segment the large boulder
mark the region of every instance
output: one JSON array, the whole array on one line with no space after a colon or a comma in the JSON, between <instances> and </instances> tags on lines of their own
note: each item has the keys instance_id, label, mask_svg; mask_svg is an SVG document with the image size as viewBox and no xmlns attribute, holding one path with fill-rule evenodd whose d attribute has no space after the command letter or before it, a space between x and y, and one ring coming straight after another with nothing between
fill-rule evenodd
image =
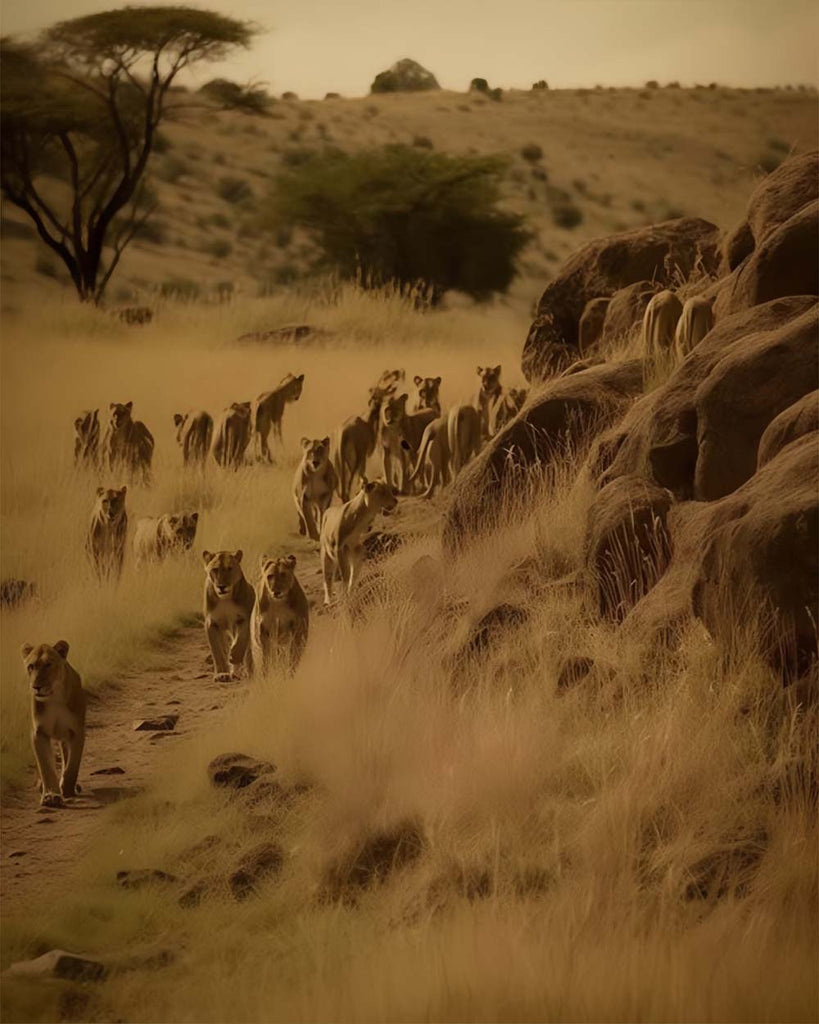
<instances>
[{"instance_id":1,"label":"large boulder","mask_svg":"<svg viewBox=\"0 0 819 1024\"><path fill-rule=\"evenodd\" d=\"M719 288L714 305L714 314L717 319L775 298L790 295L819 295L819 246L816 241L819 230L819 201L815 200L801 208L788 219L770 231L749 256Z\"/></svg>"},{"instance_id":2,"label":"large boulder","mask_svg":"<svg viewBox=\"0 0 819 1024\"><path fill-rule=\"evenodd\" d=\"M731 510L733 518L712 528L699 562L699 573L692 592L692 608L714 638L730 650L741 630L743 643L753 642L786 682L808 675L816 664L819 609L819 434L812 433L787 446L736 493L718 503L722 511Z\"/></svg>"},{"instance_id":3,"label":"large boulder","mask_svg":"<svg viewBox=\"0 0 819 1024\"><path fill-rule=\"evenodd\" d=\"M727 237L723 246L723 252L726 269L735 270L769 235L801 209L819 198L819 153L815 151L790 158L785 161L774 171L766 176L755 189L749 201L746 216Z\"/></svg>"},{"instance_id":4,"label":"large boulder","mask_svg":"<svg viewBox=\"0 0 819 1024\"><path fill-rule=\"evenodd\" d=\"M694 404L697 427L697 456L693 495L698 499L710 501L730 493L752 476L756 469L759 443L764 431L774 418L815 387L819 362L819 305L814 305L810 310L776 330L753 335L732 346L712 369L695 394Z\"/></svg>"},{"instance_id":5,"label":"large boulder","mask_svg":"<svg viewBox=\"0 0 819 1024\"><path fill-rule=\"evenodd\" d=\"M636 473L672 491L679 501L694 497L694 480L699 451L695 396L699 388L724 356L735 346L741 347L763 337L773 340L793 322L804 316L817 305L813 296L781 298L736 314L717 323L663 385L637 401L619 424L599 437L590 454L588 467L593 479L600 484L624 475ZM769 419L776 415L777 410L771 412Z\"/></svg>"},{"instance_id":6,"label":"large boulder","mask_svg":"<svg viewBox=\"0 0 819 1024\"><path fill-rule=\"evenodd\" d=\"M601 364L550 382L531 397L516 418L494 437L484 449L458 477L452 490L452 499L445 518L443 538L446 547L452 551L472 535L497 525L505 506L524 493L530 485L530 472L542 471L550 465L575 456L601 431L621 417L642 386L643 368L640 359L616 364Z\"/></svg>"},{"instance_id":7,"label":"large boulder","mask_svg":"<svg viewBox=\"0 0 819 1024\"><path fill-rule=\"evenodd\" d=\"M608 305L602 331L601 339L603 343L613 342L627 338L636 327L641 324L648 303L661 287L655 283L645 280L638 281L615 292Z\"/></svg>"},{"instance_id":8,"label":"large boulder","mask_svg":"<svg viewBox=\"0 0 819 1024\"><path fill-rule=\"evenodd\" d=\"M584 550L585 567L595 598L596 608L601 617L620 622L657 582L667 568L671 555L671 542L666 520L673 501L670 492L634 475L615 479L597 493L589 509Z\"/></svg>"},{"instance_id":9,"label":"large boulder","mask_svg":"<svg viewBox=\"0 0 819 1024\"><path fill-rule=\"evenodd\" d=\"M434 75L414 60L406 58L396 62L391 68L378 74L371 85L371 93L399 92L404 91L410 92L436 90L441 88Z\"/></svg>"},{"instance_id":10,"label":"large boulder","mask_svg":"<svg viewBox=\"0 0 819 1024\"><path fill-rule=\"evenodd\" d=\"M558 278L549 284L540 299L537 312L524 346L522 362L524 375L532 382L549 378L579 357L579 322L587 302L592 298L612 296L616 291L636 282L652 280L666 286L672 283L672 276L679 272L687 276L697 264L709 272L717 270L719 233L713 224L698 218L681 218L609 236L590 242L575 253L564 266Z\"/></svg>"},{"instance_id":11,"label":"large boulder","mask_svg":"<svg viewBox=\"0 0 819 1024\"><path fill-rule=\"evenodd\" d=\"M589 300L586 304L579 323L579 346L582 357L586 357L593 354L601 337L610 299L602 297L598 297Z\"/></svg>"},{"instance_id":12,"label":"large boulder","mask_svg":"<svg viewBox=\"0 0 819 1024\"><path fill-rule=\"evenodd\" d=\"M765 430L760 440L757 456L757 468L759 469L772 459L787 445L809 433L819 430L819 389L807 394L773 419Z\"/></svg>"}]
</instances>

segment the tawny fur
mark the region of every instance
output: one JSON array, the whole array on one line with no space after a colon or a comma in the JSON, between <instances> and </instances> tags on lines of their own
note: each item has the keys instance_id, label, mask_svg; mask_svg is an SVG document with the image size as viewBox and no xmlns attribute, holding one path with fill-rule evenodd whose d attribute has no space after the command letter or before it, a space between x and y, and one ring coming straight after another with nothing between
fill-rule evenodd
<instances>
[{"instance_id":1,"label":"tawny fur","mask_svg":"<svg viewBox=\"0 0 819 1024\"><path fill-rule=\"evenodd\" d=\"M106 489L99 486L86 539L86 551L99 578L119 578L122 570L125 552L128 520L125 504L127 487L123 486L119 489Z\"/></svg>"},{"instance_id":2,"label":"tawny fur","mask_svg":"<svg viewBox=\"0 0 819 1024\"><path fill-rule=\"evenodd\" d=\"M301 443L303 454L294 478L293 495L299 519L299 534L308 536L314 540L319 541L321 523L326 510L332 502L333 494L337 486L337 476L330 457L330 440L329 436L319 440L313 440L303 437Z\"/></svg>"},{"instance_id":3,"label":"tawny fur","mask_svg":"<svg viewBox=\"0 0 819 1024\"><path fill-rule=\"evenodd\" d=\"M245 453L251 441L251 402L238 403L234 402L220 416L215 426L211 452L215 461L223 467L237 469L244 463Z\"/></svg>"},{"instance_id":4,"label":"tawny fur","mask_svg":"<svg viewBox=\"0 0 819 1024\"><path fill-rule=\"evenodd\" d=\"M170 555L189 551L195 539L198 520L198 512L192 513L166 514L157 518L140 518L136 523L133 541L133 546L136 564L162 560Z\"/></svg>"},{"instance_id":5,"label":"tawny fur","mask_svg":"<svg viewBox=\"0 0 819 1024\"><path fill-rule=\"evenodd\" d=\"M443 487L450 480L450 456L448 438L448 420L446 416L440 416L428 424L424 431L415 466L410 477L410 482L414 482L419 476L427 484L422 496L426 498L432 497L437 487Z\"/></svg>"},{"instance_id":6,"label":"tawny fur","mask_svg":"<svg viewBox=\"0 0 819 1024\"><path fill-rule=\"evenodd\" d=\"M110 403L110 416L102 446L102 466L109 470L124 470L132 475L141 477L144 482L149 482L154 446L154 438L144 423L132 418L133 402L123 403Z\"/></svg>"},{"instance_id":7,"label":"tawny fur","mask_svg":"<svg viewBox=\"0 0 819 1024\"><path fill-rule=\"evenodd\" d=\"M680 318L677 323L675 333L675 352L678 361L682 361L699 343L711 329L714 323L713 310L713 298L709 299L698 296L694 296L687 299L683 305Z\"/></svg>"},{"instance_id":8,"label":"tawny fur","mask_svg":"<svg viewBox=\"0 0 819 1024\"><path fill-rule=\"evenodd\" d=\"M481 419L479 410L473 405L458 403L450 408L447 418L447 432L451 472L453 479L473 456L479 453L482 443Z\"/></svg>"},{"instance_id":9,"label":"tawny fur","mask_svg":"<svg viewBox=\"0 0 819 1024\"><path fill-rule=\"evenodd\" d=\"M675 292L664 290L653 296L646 307L643 320L642 333L643 357L650 362L655 362L673 352L675 330L682 311L682 305Z\"/></svg>"},{"instance_id":10,"label":"tawny fur","mask_svg":"<svg viewBox=\"0 0 819 1024\"><path fill-rule=\"evenodd\" d=\"M213 553L204 550L202 554L206 577L204 593L204 625L213 660L214 681L225 682L240 675L243 667L250 676L253 668L251 644L251 618L255 602L255 593L241 570L242 550L232 552L224 551Z\"/></svg>"},{"instance_id":11,"label":"tawny fur","mask_svg":"<svg viewBox=\"0 0 819 1024\"><path fill-rule=\"evenodd\" d=\"M304 592L295 575L296 556L291 555L278 559L263 555L260 564L260 577L256 590L256 603L253 614L253 636L258 647L262 663L266 667L275 659L280 659L290 671L294 671L300 660L307 642L309 627L309 606Z\"/></svg>"},{"instance_id":12,"label":"tawny fur","mask_svg":"<svg viewBox=\"0 0 819 1024\"><path fill-rule=\"evenodd\" d=\"M288 373L275 389L260 394L253 403L252 422L257 457L272 461L268 439L272 428L275 437L281 445L282 439L282 422L286 403L297 401L301 397L304 379L304 374L296 376Z\"/></svg>"},{"instance_id":13,"label":"tawny fur","mask_svg":"<svg viewBox=\"0 0 819 1024\"><path fill-rule=\"evenodd\" d=\"M491 411L501 394L502 389L501 380L501 364L494 367L477 367L477 373L481 382L479 389L474 400L474 404L479 414L481 436L482 440L487 440L491 435L490 429Z\"/></svg>"},{"instance_id":14,"label":"tawny fur","mask_svg":"<svg viewBox=\"0 0 819 1024\"><path fill-rule=\"evenodd\" d=\"M213 419L207 411L200 410L174 415L174 423L177 429L177 441L182 449L184 464L203 463L206 459L212 443L214 424Z\"/></svg>"}]
</instances>

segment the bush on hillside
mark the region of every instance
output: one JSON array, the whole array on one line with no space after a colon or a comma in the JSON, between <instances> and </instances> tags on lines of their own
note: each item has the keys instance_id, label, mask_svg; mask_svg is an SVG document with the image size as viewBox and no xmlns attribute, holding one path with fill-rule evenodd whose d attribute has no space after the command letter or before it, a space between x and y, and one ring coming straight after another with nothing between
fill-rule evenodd
<instances>
[{"instance_id":1,"label":"bush on hillside","mask_svg":"<svg viewBox=\"0 0 819 1024\"><path fill-rule=\"evenodd\" d=\"M522 158L530 162L535 162L541 160L543 156L543 151L541 145L530 143L523 146L520 151Z\"/></svg>"},{"instance_id":2,"label":"bush on hillside","mask_svg":"<svg viewBox=\"0 0 819 1024\"><path fill-rule=\"evenodd\" d=\"M541 91L548 90L549 87L547 82L544 80L540 80L536 82L531 87L533 91Z\"/></svg>"},{"instance_id":3,"label":"bush on hillside","mask_svg":"<svg viewBox=\"0 0 819 1024\"><path fill-rule=\"evenodd\" d=\"M473 78L470 83L469 88L470 92L474 91L478 92L487 93L489 89L488 81L484 78Z\"/></svg>"},{"instance_id":4,"label":"bush on hillside","mask_svg":"<svg viewBox=\"0 0 819 1024\"><path fill-rule=\"evenodd\" d=\"M244 179L231 176L226 176L219 179L216 191L220 198L232 204L237 204L252 199L254 195L252 188Z\"/></svg>"},{"instance_id":5,"label":"bush on hillside","mask_svg":"<svg viewBox=\"0 0 819 1024\"><path fill-rule=\"evenodd\" d=\"M404 92L426 91L439 89L440 87L434 75L415 61L408 59L401 59L388 70L378 74L371 85L371 93Z\"/></svg>"},{"instance_id":6,"label":"bush on hillside","mask_svg":"<svg viewBox=\"0 0 819 1024\"><path fill-rule=\"evenodd\" d=\"M249 83L244 86L224 78L216 78L202 86L199 92L220 105L222 109L231 110L236 110L249 115L262 116L267 114L273 101L264 87L258 84Z\"/></svg>"},{"instance_id":7,"label":"bush on hillside","mask_svg":"<svg viewBox=\"0 0 819 1024\"><path fill-rule=\"evenodd\" d=\"M435 302L449 289L458 289L480 300L507 289L514 275L516 258L529 238L520 216L498 210L503 162L493 157L450 156L397 144L347 155L341 152L317 154L293 172L279 174L271 198L271 218L277 228L290 225L307 229L323 253L325 264L345 278L360 277L367 286L378 286L390 281L409 286L423 281L431 290Z\"/></svg>"}]
</instances>

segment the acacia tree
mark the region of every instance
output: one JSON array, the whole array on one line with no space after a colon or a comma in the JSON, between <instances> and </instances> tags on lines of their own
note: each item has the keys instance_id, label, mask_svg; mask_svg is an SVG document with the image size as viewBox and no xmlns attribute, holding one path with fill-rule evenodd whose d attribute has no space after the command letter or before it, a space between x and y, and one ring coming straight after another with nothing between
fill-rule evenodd
<instances>
[{"instance_id":1,"label":"acacia tree","mask_svg":"<svg viewBox=\"0 0 819 1024\"><path fill-rule=\"evenodd\" d=\"M42 241L63 261L82 301L99 302L127 244L155 207L145 175L158 127L167 111L169 89L179 73L196 62L220 60L234 47L247 47L256 31L252 25L222 15L182 6L117 9L61 22L46 31L36 44L28 45L5 39L0 48L0 99L3 115L0 125L0 186L6 198L30 216ZM61 188L43 186L47 174L62 180Z\"/></svg>"}]
</instances>

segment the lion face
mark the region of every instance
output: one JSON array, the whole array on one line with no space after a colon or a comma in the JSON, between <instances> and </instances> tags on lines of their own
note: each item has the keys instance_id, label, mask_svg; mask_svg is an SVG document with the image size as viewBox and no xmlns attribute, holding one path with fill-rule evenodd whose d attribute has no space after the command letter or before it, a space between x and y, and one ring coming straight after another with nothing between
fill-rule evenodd
<instances>
[{"instance_id":1,"label":"lion face","mask_svg":"<svg viewBox=\"0 0 819 1024\"><path fill-rule=\"evenodd\" d=\"M414 382L418 390L418 405L419 409L427 409L440 410L440 402L439 391L442 378L440 376L433 378L429 377L423 378L416 375Z\"/></svg>"},{"instance_id":2,"label":"lion face","mask_svg":"<svg viewBox=\"0 0 819 1024\"><path fill-rule=\"evenodd\" d=\"M130 401L124 404L116 403L110 403L110 421L113 427L118 430L121 429L131 421L133 402Z\"/></svg>"},{"instance_id":3,"label":"lion face","mask_svg":"<svg viewBox=\"0 0 819 1024\"><path fill-rule=\"evenodd\" d=\"M279 387L285 400L291 402L297 401L301 397L304 379L304 374L294 376L288 373L282 380Z\"/></svg>"},{"instance_id":4,"label":"lion face","mask_svg":"<svg viewBox=\"0 0 819 1024\"><path fill-rule=\"evenodd\" d=\"M477 372L481 382L481 392L487 395L495 394L500 389L501 364L494 367L478 367Z\"/></svg>"},{"instance_id":5,"label":"lion face","mask_svg":"<svg viewBox=\"0 0 819 1024\"><path fill-rule=\"evenodd\" d=\"M293 554L282 558L275 559L268 556L262 556L261 563L262 578L265 586L272 597L278 600L286 598L293 586L295 581L294 571L296 564L296 558Z\"/></svg>"},{"instance_id":6,"label":"lion face","mask_svg":"<svg viewBox=\"0 0 819 1024\"><path fill-rule=\"evenodd\" d=\"M177 441L181 446L183 443L183 435L185 427L189 414L183 414L174 414L174 423L177 429L176 438L177 436Z\"/></svg>"},{"instance_id":7,"label":"lion face","mask_svg":"<svg viewBox=\"0 0 819 1024\"><path fill-rule=\"evenodd\" d=\"M384 425L389 426L401 422L405 415L405 409L408 396L405 393L399 396L387 396L381 407L381 414Z\"/></svg>"},{"instance_id":8,"label":"lion face","mask_svg":"<svg viewBox=\"0 0 819 1024\"><path fill-rule=\"evenodd\" d=\"M311 440L304 437L300 440L304 451L305 465L314 472L318 472L324 468L328 462L330 454L330 438L328 436L320 440Z\"/></svg>"},{"instance_id":9,"label":"lion face","mask_svg":"<svg viewBox=\"0 0 819 1024\"><path fill-rule=\"evenodd\" d=\"M251 411L251 402L232 402L231 407L232 413L241 418L250 420Z\"/></svg>"},{"instance_id":10,"label":"lion face","mask_svg":"<svg viewBox=\"0 0 819 1024\"><path fill-rule=\"evenodd\" d=\"M383 480L368 481L366 477L362 477L360 492L365 495L365 503L368 508L375 512L381 511L387 513L393 510L397 504L397 496L393 488Z\"/></svg>"},{"instance_id":11,"label":"lion face","mask_svg":"<svg viewBox=\"0 0 819 1024\"><path fill-rule=\"evenodd\" d=\"M119 489L107 489L99 487L97 491L96 513L109 522L114 522L121 516L125 508L125 499L127 491L127 486L123 486Z\"/></svg>"},{"instance_id":12,"label":"lion face","mask_svg":"<svg viewBox=\"0 0 819 1024\"><path fill-rule=\"evenodd\" d=\"M196 533L198 521L198 512L163 516L163 530L174 548L181 551L187 551L192 547Z\"/></svg>"},{"instance_id":13,"label":"lion face","mask_svg":"<svg viewBox=\"0 0 819 1024\"><path fill-rule=\"evenodd\" d=\"M66 658L70 647L66 641L58 641L52 646L43 643L36 647L30 644L22 644L21 652L33 695L37 700L46 701L62 695L65 674Z\"/></svg>"},{"instance_id":14,"label":"lion face","mask_svg":"<svg viewBox=\"0 0 819 1024\"><path fill-rule=\"evenodd\" d=\"M203 551L203 559L207 579L219 597L226 597L231 593L234 587L243 577L241 566L243 553L241 549L234 552L223 551L214 553Z\"/></svg>"}]
</instances>

